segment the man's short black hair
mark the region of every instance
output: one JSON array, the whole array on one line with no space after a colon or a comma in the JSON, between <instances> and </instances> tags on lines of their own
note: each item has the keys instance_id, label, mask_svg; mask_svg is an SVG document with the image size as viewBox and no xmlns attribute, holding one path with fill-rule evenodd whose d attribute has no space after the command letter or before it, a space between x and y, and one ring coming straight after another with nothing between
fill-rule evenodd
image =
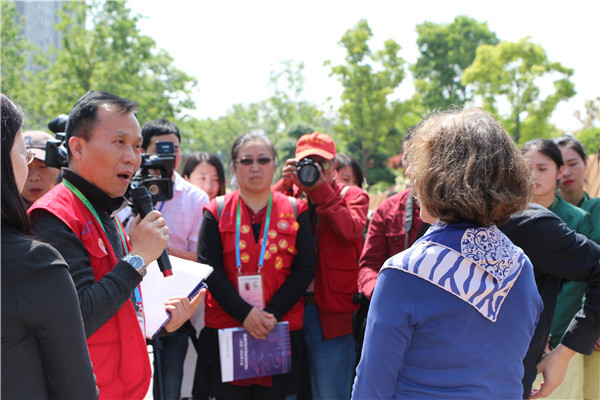
<instances>
[{"instance_id":1,"label":"man's short black hair","mask_svg":"<svg viewBox=\"0 0 600 400\"><path fill-rule=\"evenodd\" d=\"M107 92L90 90L78 100L70 111L65 131L67 148L68 148L68 142L71 137L80 137L86 140L89 140L95 123L98 110L103 106L107 105L115 107L119 111L126 113L132 113L136 111L138 103L115 95Z\"/></svg>"},{"instance_id":2,"label":"man's short black hair","mask_svg":"<svg viewBox=\"0 0 600 400\"><path fill-rule=\"evenodd\" d=\"M173 123L165 119L157 119L146 122L143 126L142 129L142 148L146 151L150 143L152 137L157 136L173 134L177 136L179 142L181 142L180 132L177 126Z\"/></svg>"}]
</instances>

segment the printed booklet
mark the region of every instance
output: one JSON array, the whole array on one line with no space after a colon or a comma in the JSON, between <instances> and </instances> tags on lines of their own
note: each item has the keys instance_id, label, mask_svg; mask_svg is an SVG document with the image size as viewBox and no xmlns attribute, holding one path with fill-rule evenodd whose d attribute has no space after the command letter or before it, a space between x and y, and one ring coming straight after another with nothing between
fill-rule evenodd
<instances>
[{"instance_id":1,"label":"printed booklet","mask_svg":"<svg viewBox=\"0 0 600 400\"><path fill-rule=\"evenodd\" d=\"M274 328L264 340L255 339L242 327L223 329L218 330L222 379L223 383L235 380L289 373L291 369L291 350L289 332L289 323L285 321L276 324Z\"/></svg>"}]
</instances>

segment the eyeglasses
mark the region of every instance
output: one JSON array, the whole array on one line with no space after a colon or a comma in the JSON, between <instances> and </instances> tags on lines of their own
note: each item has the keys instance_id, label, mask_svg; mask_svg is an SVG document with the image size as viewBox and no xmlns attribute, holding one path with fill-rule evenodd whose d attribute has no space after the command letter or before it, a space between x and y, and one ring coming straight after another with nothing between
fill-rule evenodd
<instances>
[{"instance_id":1,"label":"eyeglasses","mask_svg":"<svg viewBox=\"0 0 600 400\"><path fill-rule=\"evenodd\" d=\"M248 166L252 165L255 161L260 165L265 165L270 163L273 159L269 157L260 157L256 159L257 160L247 157L243 157L236 161L242 165L247 166Z\"/></svg>"},{"instance_id":2,"label":"eyeglasses","mask_svg":"<svg viewBox=\"0 0 600 400\"><path fill-rule=\"evenodd\" d=\"M323 170L328 170L331 166L331 162L329 161L326 161L318 163L320 164Z\"/></svg>"},{"instance_id":3,"label":"eyeglasses","mask_svg":"<svg viewBox=\"0 0 600 400\"><path fill-rule=\"evenodd\" d=\"M28 165L34 160L35 156L35 155L31 150L27 149L23 154L25 158L27 165Z\"/></svg>"}]
</instances>

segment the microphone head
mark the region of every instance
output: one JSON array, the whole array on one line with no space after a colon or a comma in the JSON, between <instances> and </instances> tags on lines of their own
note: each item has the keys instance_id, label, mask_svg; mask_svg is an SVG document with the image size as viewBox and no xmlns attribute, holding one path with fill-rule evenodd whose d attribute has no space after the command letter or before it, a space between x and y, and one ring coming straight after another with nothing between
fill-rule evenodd
<instances>
[{"instance_id":1,"label":"microphone head","mask_svg":"<svg viewBox=\"0 0 600 400\"><path fill-rule=\"evenodd\" d=\"M131 192L131 197L134 203L140 200L144 200L144 202L147 198L151 198L151 196L148 190L145 186L139 186L137 187L132 189Z\"/></svg>"}]
</instances>

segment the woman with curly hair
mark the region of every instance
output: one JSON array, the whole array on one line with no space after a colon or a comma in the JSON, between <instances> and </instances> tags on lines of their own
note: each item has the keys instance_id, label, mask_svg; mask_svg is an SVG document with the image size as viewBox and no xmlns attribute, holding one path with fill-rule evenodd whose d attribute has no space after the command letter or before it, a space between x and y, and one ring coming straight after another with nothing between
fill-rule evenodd
<instances>
[{"instance_id":1,"label":"woman with curly hair","mask_svg":"<svg viewBox=\"0 0 600 400\"><path fill-rule=\"evenodd\" d=\"M445 111L427 117L416 129L406 149L410 164L408 172L421 208L421 219L433 226L408 249L388 259L383 266L373 295L368 317L363 351L353 389L353 398L443 398L447 399L522 398L523 361L542 309L542 303L536 287L532 265L521 249L516 246L495 226L506 222L512 214L524 209L531 195L532 181L527 164L508 134L489 114L478 108L461 111Z\"/></svg>"}]
</instances>

